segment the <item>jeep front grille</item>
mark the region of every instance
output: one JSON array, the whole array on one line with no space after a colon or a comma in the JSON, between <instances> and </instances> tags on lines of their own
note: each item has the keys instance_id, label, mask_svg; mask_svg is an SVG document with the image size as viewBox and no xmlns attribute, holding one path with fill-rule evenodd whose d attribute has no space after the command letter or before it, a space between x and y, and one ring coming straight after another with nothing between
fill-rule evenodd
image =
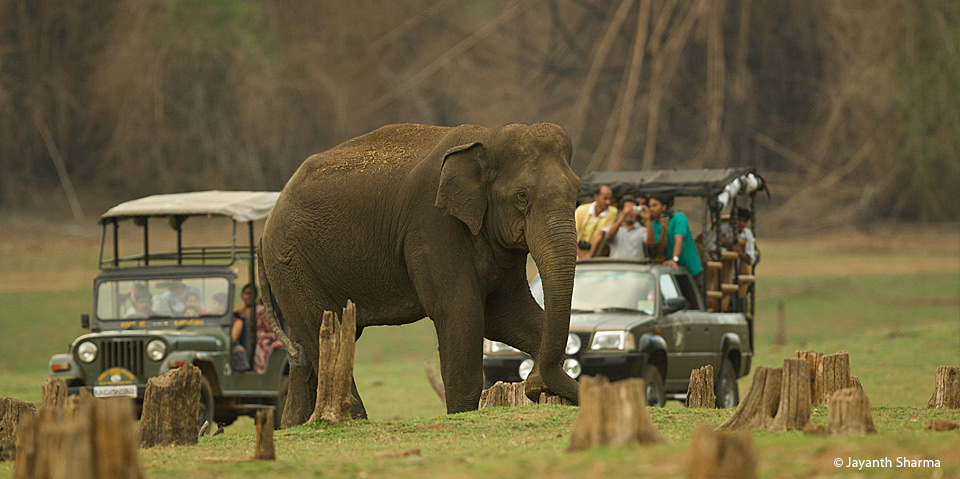
<instances>
[{"instance_id":1,"label":"jeep front grille","mask_svg":"<svg viewBox=\"0 0 960 479\"><path fill-rule=\"evenodd\" d=\"M120 367L128 370L136 376L143 377L144 371L145 341L140 339L109 339L101 341L99 345L102 371L106 370L113 367Z\"/></svg>"}]
</instances>

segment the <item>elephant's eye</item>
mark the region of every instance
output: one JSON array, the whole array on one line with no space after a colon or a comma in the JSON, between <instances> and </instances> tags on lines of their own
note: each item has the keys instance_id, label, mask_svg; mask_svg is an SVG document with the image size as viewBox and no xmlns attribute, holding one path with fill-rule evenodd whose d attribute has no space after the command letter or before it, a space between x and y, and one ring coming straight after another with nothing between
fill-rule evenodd
<instances>
[{"instance_id":1,"label":"elephant's eye","mask_svg":"<svg viewBox=\"0 0 960 479\"><path fill-rule=\"evenodd\" d=\"M521 190L516 193L516 200L519 206L523 208L525 208L528 204L528 199L527 194L525 191Z\"/></svg>"}]
</instances>

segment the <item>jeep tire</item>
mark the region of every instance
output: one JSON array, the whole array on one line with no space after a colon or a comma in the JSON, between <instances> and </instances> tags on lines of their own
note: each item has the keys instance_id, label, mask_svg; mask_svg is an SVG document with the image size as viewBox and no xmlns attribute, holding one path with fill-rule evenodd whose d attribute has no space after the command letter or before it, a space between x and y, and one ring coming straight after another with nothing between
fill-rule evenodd
<instances>
[{"instance_id":1,"label":"jeep tire","mask_svg":"<svg viewBox=\"0 0 960 479\"><path fill-rule=\"evenodd\" d=\"M645 389L647 405L653 407L663 407L666 401L664 384L663 379L657 367L651 364L647 364L642 367L641 376L645 383Z\"/></svg>"}]
</instances>

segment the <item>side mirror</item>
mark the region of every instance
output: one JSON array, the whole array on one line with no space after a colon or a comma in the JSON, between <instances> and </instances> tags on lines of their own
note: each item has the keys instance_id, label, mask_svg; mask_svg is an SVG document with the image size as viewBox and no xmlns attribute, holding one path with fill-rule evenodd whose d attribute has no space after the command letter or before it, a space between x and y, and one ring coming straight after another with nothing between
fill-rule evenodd
<instances>
[{"instance_id":1,"label":"side mirror","mask_svg":"<svg viewBox=\"0 0 960 479\"><path fill-rule=\"evenodd\" d=\"M87 314L82 314L81 317L81 328L85 329L89 329L90 327L90 316Z\"/></svg>"},{"instance_id":2,"label":"side mirror","mask_svg":"<svg viewBox=\"0 0 960 479\"><path fill-rule=\"evenodd\" d=\"M675 297L667 300L662 309L662 313L665 315L674 313L674 312L686 309L687 305L686 299L683 297Z\"/></svg>"}]
</instances>

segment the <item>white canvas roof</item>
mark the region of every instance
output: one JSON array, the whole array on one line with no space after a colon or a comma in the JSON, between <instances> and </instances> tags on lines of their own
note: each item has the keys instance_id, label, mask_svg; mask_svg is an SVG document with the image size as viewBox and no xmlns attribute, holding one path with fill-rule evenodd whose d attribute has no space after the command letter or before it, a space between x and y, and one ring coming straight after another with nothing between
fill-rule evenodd
<instances>
[{"instance_id":1,"label":"white canvas roof","mask_svg":"<svg viewBox=\"0 0 960 479\"><path fill-rule=\"evenodd\" d=\"M146 216L177 216L220 215L229 217L238 222L254 221L266 218L279 196L279 192L229 191L201 191L197 192L153 195L125 202L111 208L100 217L101 222L111 218L121 219Z\"/></svg>"}]
</instances>

